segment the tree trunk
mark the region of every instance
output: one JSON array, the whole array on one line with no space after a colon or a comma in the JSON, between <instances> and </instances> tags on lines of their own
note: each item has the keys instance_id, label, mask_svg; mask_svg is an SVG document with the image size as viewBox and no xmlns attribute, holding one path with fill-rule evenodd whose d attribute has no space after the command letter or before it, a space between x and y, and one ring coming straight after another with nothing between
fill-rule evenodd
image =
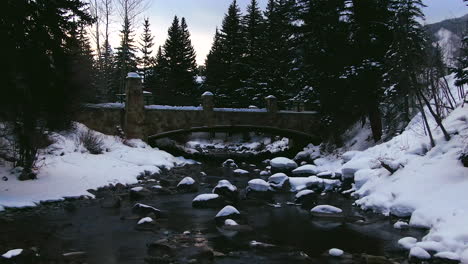
<instances>
[{"instance_id":1,"label":"tree trunk","mask_svg":"<svg viewBox=\"0 0 468 264\"><path fill-rule=\"evenodd\" d=\"M379 141L382 137L382 122L380 110L378 106L375 103L370 106L369 107L368 111L369 119L373 136L373 138L375 142Z\"/></svg>"}]
</instances>

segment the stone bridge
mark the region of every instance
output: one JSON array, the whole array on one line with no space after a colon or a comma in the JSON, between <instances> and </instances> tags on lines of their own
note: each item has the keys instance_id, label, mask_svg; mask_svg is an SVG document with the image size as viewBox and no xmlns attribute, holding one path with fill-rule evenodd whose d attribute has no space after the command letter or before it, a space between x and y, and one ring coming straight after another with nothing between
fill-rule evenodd
<instances>
[{"instance_id":1,"label":"stone bridge","mask_svg":"<svg viewBox=\"0 0 468 264\"><path fill-rule=\"evenodd\" d=\"M110 104L86 105L76 116L77 121L85 124L90 128L106 134L117 134L120 126L128 138L136 138L143 139L148 141L181 133L197 132L204 131L210 132L223 131L259 131L304 140L315 143L319 142L319 134L318 117L316 112L306 111L299 112L293 111L282 111L278 110L276 98L271 95L266 98L266 109L258 109L214 108L214 95L206 91L202 96L202 105L197 107L191 106L178 107L153 105L145 106L144 102L141 82L138 75L130 73L127 78L126 99L126 104Z\"/></svg>"}]
</instances>

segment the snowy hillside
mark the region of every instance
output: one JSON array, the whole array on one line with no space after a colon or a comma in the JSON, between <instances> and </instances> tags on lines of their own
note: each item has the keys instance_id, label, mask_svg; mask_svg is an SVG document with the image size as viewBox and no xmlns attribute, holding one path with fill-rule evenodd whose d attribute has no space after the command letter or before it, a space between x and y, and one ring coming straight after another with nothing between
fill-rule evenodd
<instances>
[{"instance_id":1,"label":"snowy hillside","mask_svg":"<svg viewBox=\"0 0 468 264\"><path fill-rule=\"evenodd\" d=\"M452 32L444 28L440 28L438 32L434 34L437 41L433 45L440 47L442 54L444 63L448 66L452 67L456 66L457 59L459 51L461 47L461 38Z\"/></svg>"}]
</instances>

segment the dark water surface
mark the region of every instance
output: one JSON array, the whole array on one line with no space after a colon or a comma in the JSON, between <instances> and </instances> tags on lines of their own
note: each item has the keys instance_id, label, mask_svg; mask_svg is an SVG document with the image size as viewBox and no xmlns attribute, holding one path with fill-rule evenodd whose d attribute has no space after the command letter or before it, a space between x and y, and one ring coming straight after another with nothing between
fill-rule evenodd
<instances>
[{"instance_id":1,"label":"dark water surface","mask_svg":"<svg viewBox=\"0 0 468 264\"><path fill-rule=\"evenodd\" d=\"M148 204L165 211L167 217L156 220L157 229L150 231L136 230L136 223L139 218L130 211L135 202L127 198L123 199L121 207L112 209L102 208L99 199L91 200L76 200L45 205L25 210L10 210L0 214L0 249L2 254L9 249L36 247L42 256L41 263L73 263L63 261L60 254L82 250L87 253L84 261L75 263L143 263L148 254L146 244L188 231L199 234L208 240L208 245L214 250L227 256L214 258L214 263L360 263L350 257L345 261L323 255L331 248L340 248L356 257L366 254L404 259L406 253L397 247L397 240L405 236L422 237L423 230L398 230L393 228L393 224L396 220L360 210L352 206L353 200L337 193L320 196L315 203L332 205L342 208L347 219L326 219L311 216L309 212L298 206L285 204L294 200L294 193L275 193L275 202L282 205L279 209L260 202L241 201L237 207L252 230L247 232L223 231L215 225L214 218L219 209L192 209L191 201L198 193L191 194L151 195L138 202ZM209 193L218 180L228 179L240 189L244 187L249 179L223 175L222 169L213 165L195 165L175 172L180 178L191 176L202 182L199 193ZM263 250L251 248L249 244L252 240L277 245L274 250ZM105 197L109 193L103 190L97 197ZM209 176L198 177L200 171L205 171ZM150 187L155 182L147 182L139 185ZM305 252L310 258L303 258Z\"/></svg>"}]
</instances>

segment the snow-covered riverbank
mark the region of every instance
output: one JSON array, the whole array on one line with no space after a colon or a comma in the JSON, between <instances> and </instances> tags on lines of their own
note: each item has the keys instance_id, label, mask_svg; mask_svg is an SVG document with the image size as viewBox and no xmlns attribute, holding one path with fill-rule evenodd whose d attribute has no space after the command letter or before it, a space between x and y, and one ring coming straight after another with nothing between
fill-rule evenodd
<instances>
[{"instance_id":1,"label":"snow-covered riverbank","mask_svg":"<svg viewBox=\"0 0 468 264\"><path fill-rule=\"evenodd\" d=\"M38 167L37 180L27 181L19 181L17 177L21 170L17 168L12 170L11 165L6 162L0 165L0 178L5 177L0 183L0 211L5 207L18 207L33 206L42 201L60 200L65 197L92 196L87 190L118 183L127 184L133 184L138 182L137 177L142 172L158 173L161 168L171 168L175 166L193 162L182 158L177 158L166 152L154 149L140 140L131 140L125 144L122 140L116 137L104 135L93 131L102 141L104 150L102 154L96 155L90 154L79 141L79 134L87 131L87 128L80 124L76 124L76 129L71 132L50 135L55 143L40 152L37 163Z\"/></svg>"}]
</instances>

